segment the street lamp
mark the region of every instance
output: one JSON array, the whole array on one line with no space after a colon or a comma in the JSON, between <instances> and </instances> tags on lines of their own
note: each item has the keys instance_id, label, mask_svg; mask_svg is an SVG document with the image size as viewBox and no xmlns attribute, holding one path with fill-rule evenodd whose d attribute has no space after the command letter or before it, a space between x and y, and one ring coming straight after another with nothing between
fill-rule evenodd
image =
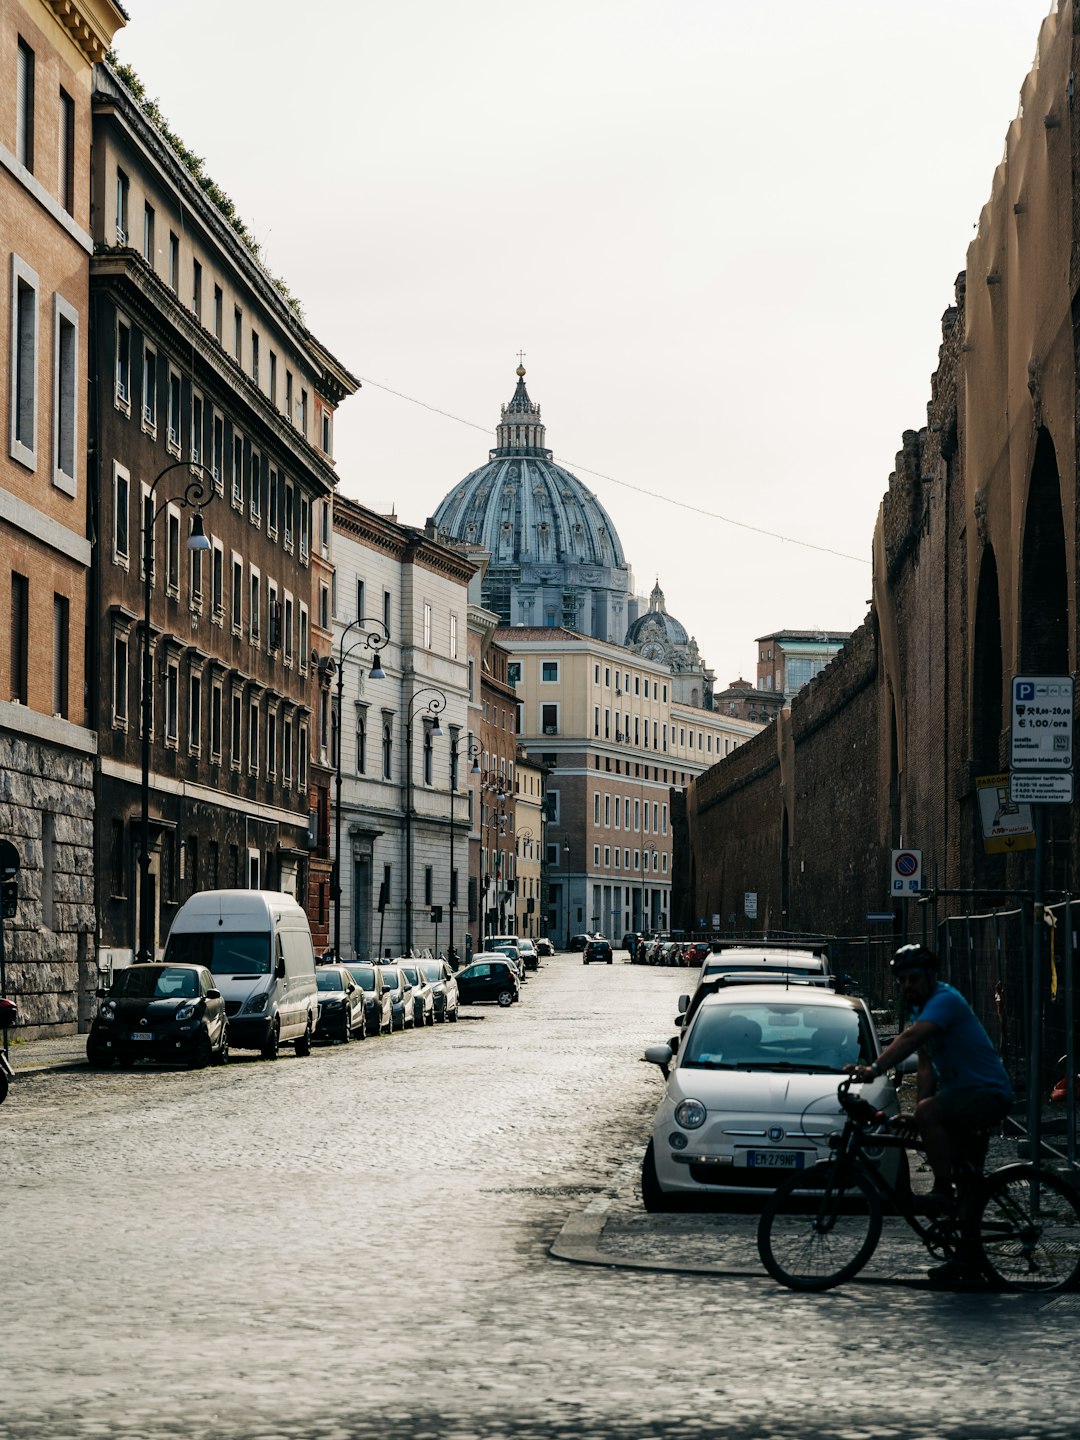
<instances>
[{"instance_id":1,"label":"street lamp","mask_svg":"<svg viewBox=\"0 0 1080 1440\"><path fill-rule=\"evenodd\" d=\"M157 519L170 504L194 509L191 531L186 543L188 550L198 552L210 551L211 543L204 531L202 511L214 498L212 487L207 485L204 475L213 480L213 471L208 467L192 459L170 463L152 481L144 498L141 529L144 594L141 706L141 779L139 960L153 960L153 933L150 897L149 790L151 717L152 713L152 673L150 643L154 531ZM155 510L156 486L168 474L180 468L201 472L187 484L182 494L164 499Z\"/></svg>"},{"instance_id":2,"label":"street lamp","mask_svg":"<svg viewBox=\"0 0 1080 1440\"><path fill-rule=\"evenodd\" d=\"M531 849L533 838L533 831L529 828L525 828L517 831L517 837L522 843L523 847L527 847ZM515 878L515 891L519 877L516 873ZM527 927L531 935L531 929L527 924ZM523 853L521 859L525 858Z\"/></svg>"},{"instance_id":3,"label":"street lamp","mask_svg":"<svg viewBox=\"0 0 1080 1440\"><path fill-rule=\"evenodd\" d=\"M495 855L494 876L489 872L485 879L485 889L494 891L496 906L484 905L482 934L490 933L488 915L492 908L498 908L499 934L505 932L505 888L499 884L503 877L498 856L498 837L508 833L506 802L508 783L502 776L493 776L484 787L488 793L496 797L495 807L488 806L485 827L489 835L494 830L496 843L492 848ZM486 857L488 852L486 844L484 849Z\"/></svg>"},{"instance_id":4,"label":"street lamp","mask_svg":"<svg viewBox=\"0 0 1080 1440\"><path fill-rule=\"evenodd\" d=\"M641 914L640 919L642 933L652 927L646 926L646 889L645 885L646 863L650 853L648 849L643 849L642 854ZM653 870L655 871L658 858L658 851L654 848L651 852Z\"/></svg>"},{"instance_id":5,"label":"street lamp","mask_svg":"<svg viewBox=\"0 0 1080 1440\"><path fill-rule=\"evenodd\" d=\"M568 839L564 839L563 846L563 853L565 872L565 880L564 884L565 892L567 939L566 947L569 952L571 939L571 908L569 862L571 846Z\"/></svg>"},{"instance_id":6,"label":"street lamp","mask_svg":"<svg viewBox=\"0 0 1080 1440\"><path fill-rule=\"evenodd\" d=\"M422 708L424 713L435 717L431 734L435 738L441 738L442 732L438 717L447 706L447 697L444 691L434 686L427 686L414 693L407 709L405 724L406 752L406 798L405 811L406 869L405 953L409 956L412 952L412 800L413 779L412 758L412 733L416 700L429 696Z\"/></svg>"},{"instance_id":7,"label":"street lamp","mask_svg":"<svg viewBox=\"0 0 1080 1440\"><path fill-rule=\"evenodd\" d=\"M358 617L343 628L339 638L337 664L336 749L335 853L332 886L335 918L333 959L341 961L341 861L343 697L345 661L357 650L366 649L375 653L370 673L372 681L386 678L380 662L379 653L390 640L389 627L380 619L363 616ZM345 640L354 629L363 632L345 649ZM361 629L366 625L377 627L366 632ZM355 911L356 897L353 893L352 900Z\"/></svg>"},{"instance_id":8,"label":"street lamp","mask_svg":"<svg viewBox=\"0 0 1080 1440\"><path fill-rule=\"evenodd\" d=\"M456 955L454 949L454 880L455 815L455 808L457 773L457 764L460 741L460 734L454 730L451 741L450 847L450 861L448 890L449 910L449 922L448 957L452 968L457 970ZM472 761L470 773L475 776L480 773L478 760L482 750L478 739L471 738L467 747L467 755Z\"/></svg>"}]
</instances>

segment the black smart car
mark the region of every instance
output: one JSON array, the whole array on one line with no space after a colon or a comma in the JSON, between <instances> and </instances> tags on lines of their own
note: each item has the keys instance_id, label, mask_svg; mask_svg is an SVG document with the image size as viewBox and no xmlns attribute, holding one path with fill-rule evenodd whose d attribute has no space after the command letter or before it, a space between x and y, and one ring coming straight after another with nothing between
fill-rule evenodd
<instances>
[{"instance_id":1,"label":"black smart car","mask_svg":"<svg viewBox=\"0 0 1080 1440\"><path fill-rule=\"evenodd\" d=\"M142 1059L184 1063L196 1068L228 1059L228 1029L224 1001L209 970L200 965L181 963L138 963L115 974L111 987L96 991L99 1001L87 1043L87 1061L95 1068L109 1068L114 1062L128 1066Z\"/></svg>"},{"instance_id":2,"label":"black smart car","mask_svg":"<svg viewBox=\"0 0 1080 1440\"><path fill-rule=\"evenodd\" d=\"M494 1001L505 1007L514 1003L520 997L520 983L513 967L507 960L490 953L477 956L472 963L457 973L458 992L461 1003L469 1004L487 1001Z\"/></svg>"}]
</instances>

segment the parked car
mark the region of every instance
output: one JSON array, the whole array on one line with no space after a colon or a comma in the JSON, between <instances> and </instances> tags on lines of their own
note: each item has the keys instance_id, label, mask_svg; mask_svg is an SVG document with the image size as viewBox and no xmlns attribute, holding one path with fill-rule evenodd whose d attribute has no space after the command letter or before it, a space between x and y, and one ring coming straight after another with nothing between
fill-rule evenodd
<instances>
[{"instance_id":1,"label":"parked car","mask_svg":"<svg viewBox=\"0 0 1080 1440\"><path fill-rule=\"evenodd\" d=\"M410 959L399 961L399 967L412 987L412 994L414 1014L414 1024L417 1028L435 1023L435 1011L434 990L422 967L424 962L420 960Z\"/></svg>"},{"instance_id":2,"label":"parked car","mask_svg":"<svg viewBox=\"0 0 1080 1440\"><path fill-rule=\"evenodd\" d=\"M429 960L421 962L421 968L427 980L432 986L434 1002L434 1015L437 1022L456 1022L459 1016L459 992L455 974L446 960Z\"/></svg>"},{"instance_id":3,"label":"parked car","mask_svg":"<svg viewBox=\"0 0 1080 1440\"><path fill-rule=\"evenodd\" d=\"M461 1003L466 1004L494 1001L506 1008L520 998L520 984L516 971L506 956L492 952L480 952L470 964L458 972L457 979Z\"/></svg>"},{"instance_id":4,"label":"parked car","mask_svg":"<svg viewBox=\"0 0 1080 1440\"><path fill-rule=\"evenodd\" d=\"M534 972L539 969L539 953L533 941L526 937L518 941L518 947L521 958L526 971Z\"/></svg>"},{"instance_id":5,"label":"parked car","mask_svg":"<svg viewBox=\"0 0 1080 1440\"><path fill-rule=\"evenodd\" d=\"M649 1046L644 1058L660 1067L666 1078L665 1093L657 1109L641 1175L642 1198L648 1210L670 1209L678 1196L736 1193L766 1194L790 1171L808 1169L828 1156L830 1136L842 1130L844 1118L835 1093L846 1064L873 1062L881 1049L869 1009L863 1000L804 983L781 987L770 983L727 986L704 999L675 1052L671 1044ZM862 1087L863 1097L877 1109L895 1115L899 1108L894 1083L887 1074ZM899 1166L900 1150L883 1149L882 1165Z\"/></svg>"},{"instance_id":6,"label":"parked car","mask_svg":"<svg viewBox=\"0 0 1080 1440\"><path fill-rule=\"evenodd\" d=\"M398 966L384 964L378 966L385 987L391 994L391 1029L395 1031L415 1027L415 1016L411 984Z\"/></svg>"},{"instance_id":7,"label":"parked car","mask_svg":"<svg viewBox=\"0 0 1080 1440\"><path fill-rule=\"evenodd\" d=\"M366 1034L375 1036L390 1032L392 1025L392 999L380 972L380 967L371 962L350 961L344 963L354 981L364 993L365 1005L365 1024Z\"/></svg>"},{"instance_id":8,"label":"parked car","mask_svg":"<svg viewBox=\"0 0 1080 1440\"><path fill-rule=\"evenodd\" d=\"M583 964L588 964L594 961L599 961L609 964L613 964L613 953L611 943L605 939L594 939L587 942L583 952Z\"/></svg>"},{"instance_id":9,"label":"parked car","mask_svg":"<svg viewBox=\"0 0 1080 1440\"><path fill-rule=\"evenodd\" d=\"M115 1062L128 1066L142 1059L182 1062L194 1067L225 1063L229 1054L228 1025L225 1003L210 971L200 964L140 963L116 972L111 986L97 990L98 1003L87 1042L87 1060L92 1067L107 1068Z\"/></svg>"},{"instance_id":10,"label":"parked car","mask_svg":"<svg viewBox=\"0 0 1080 1440\"><path fill-rule=\"evenodd\" d=\"M571 937L568 948L572 952L580 952L584 950L586 944L595 937L587 933L582 933Z\"/></svg>"},{"instance_id":11,"label":"parked car","mask_svg":"<svg viewBox=\"0 0 1080 1440\"><path fill-rule=\"evenodd\" d=\"M485 945L485 953L497 953L505 956L510 962L515 970L520 983L524 984L526 980L526 969L517 944L511 941L489 938Z\"/></svg>"},{"instance_id":12,"label":"parked car","mask_svg":"<svg viewBox=\"0 0 1080 1440\"><path fill-rule=\"evenodd\" d=\"M341 964L322 964L316 968L318 1015L314 1037L317 1041L349 1043L352 1038L364 1039L366 1035L366 1011L364 991L355 981L347 967Z\"/></svg>"},{"instance_id":13,"label":"parked car","mask_svg":"<svg viewBox=\"0 0 1080 1440\"><path fill-rule=\"evenodd\" d=\"M554 945L551 939L547 937L539 937L535 943L538 956L545 958L549 958L554 955L555 951Z\"/></svg>"}]
</instances>

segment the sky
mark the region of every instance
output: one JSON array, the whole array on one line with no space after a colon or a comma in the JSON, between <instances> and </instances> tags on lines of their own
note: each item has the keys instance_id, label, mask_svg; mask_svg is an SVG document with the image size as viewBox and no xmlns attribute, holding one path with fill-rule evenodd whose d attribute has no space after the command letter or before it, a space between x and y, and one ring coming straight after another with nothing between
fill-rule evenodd
<instances>
[{"instance_id":1,"label":"sky","mask_svg":"<svg viewBox=\"0 0 1080 1440\"><path fill-rule=\"evenodd\" d=\"M130 20L114 44L260 240L267 264L301 302L307 325L363 383L337 414L335 448L341 492L374 509L420 526L461 478L486 461L502 406L513 394L519 350L555 456L594 491L611 516L642 596L659 580L669 609L695 637L719 687L755 675L756 638L782 628L852 630L868 613L872 530L905 430L923 427L945 310L951 303L1051 0L553 0L534 5L494 0L272 0L124 0Z\"/></svg>"}]
</instances>

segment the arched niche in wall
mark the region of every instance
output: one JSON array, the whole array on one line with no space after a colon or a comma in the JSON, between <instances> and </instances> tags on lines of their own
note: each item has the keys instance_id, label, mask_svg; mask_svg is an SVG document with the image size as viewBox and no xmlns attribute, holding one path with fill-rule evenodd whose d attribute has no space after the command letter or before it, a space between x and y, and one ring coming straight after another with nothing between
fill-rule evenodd
<instances>
[{"instance_id":1,"label":"arched niche in wall","mask_svg":"<svg viewBox=\"0 0 1080 1440\"><path fill-rule=\"evenodd\" d=\"M971 757L977 774L994 774L999 769L1002 722L1002 696L1003 674L998 570L993 547L987 544L982 557L976 603L971 696Z\"/></svg>"},{"instance_id":2,"label":"arched niche in wall","mask_svg":"<svg viewBox=\"0 0 1080 1440\"><path fill-rule=\"evenodd\" d=\"M1056 452L1048 431L1044 428L1039 431L1025 513L1021 557L1020 630L1020 672L1028 674L1064 674L1069 672L1069 606L1065 540Z\"/></svg>"}]
</instances>

